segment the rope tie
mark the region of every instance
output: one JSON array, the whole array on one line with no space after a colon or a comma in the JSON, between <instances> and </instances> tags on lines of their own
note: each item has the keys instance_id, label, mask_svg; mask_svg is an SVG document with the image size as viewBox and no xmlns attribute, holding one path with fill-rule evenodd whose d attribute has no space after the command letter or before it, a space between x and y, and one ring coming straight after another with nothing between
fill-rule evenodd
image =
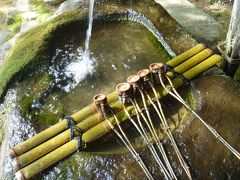
<instances>
[{"instance_id":1,"label":"rope tie","mask_svg":"<svg viewBox=\"0 0 240 180\"><path fill-rule=\"evenodd\" d=\"M168 73L167 72L172 70L172 67L165 63L164 64L163 69L164 67L164 73Z\"/></svg>"},{"instance_id":2,"label":"rope tie","mask_svg":"<svg viewBox=\"0 0 240 180\"><path fill-rule=\"evenodd\" d=\"M75 125L76 125L76 121L70 116L68 115L63 118L66 119L67 121L66 129L68 129Z\"/></svg>"},{"instance_id":3,"label":"rope tie","mask_svg":"<svg viewBox=\"0 0 240 180\"><path fill-rule=\"evenodd\" d=\"M77 140L78 144L77 147L77 151L79 152L83 144L83 148L84 147L86 146L86 142L82 140L82 136L84 132L83 131L82 129L75 125L73 125L70 129L70 137L71 141L73 139ZM75 135L75 131L76 131L80 134L77 136Z\"/></svg>"},{"instance_id":4,"label":"rope tie","mask_svg":"<svg viewBox=\"0 0 240 180\"><path fill-rule=\"evenodd\" d=\"M75 132L78 132L80 134L77 136L82 137L83 132L84 133L82 129L75 125L73 125L72 127L71 125L70 132L70 139L72 140L75 136Z\"/></svg>"},{"instance_id":5,"label":"rope tie","mask_svg":"<svg viewBox=\"0 0 240 180\"><path fill-rule=\"evenodd\" d=\"M172 73L174 78L178 78L183 79L181 80L185 83L189 83L189 80L184 77L183 75L178 73L172 69L172 67L166 64L164 64L164 68L163 66L165 75L167 72L171 72Z\"/></svg>"},{"instance_id":6,"label":"rope tie","mask_svg":"<svg viewBox=\"0 0 240 180\"><path fill-rule=\"evenodd\" d=\"M85 143L82 139L82 137L78 136L79 137L75 137L74 140L76 140L78 143L77 148L76 148L78 152L80 151L82 144L84 148L85 146L86 148L86 141Z\"/></svg>"},{"instance_id":7,"label":"rope tie","mask_svg":"<svg viewBox=\"0 0 240 180\"><path fill-rule=\"evenodd\" d=\"M69 129L70 129L70 139L72 140L74 139L78 141L78 143L77 150L79 151L83 143L85 147L86 145L86 143L82 140L82 136L84 132L83 130L76 125L77 124L75 120L70 116L66 116L63 118L67 120L67 123L66 128ZM76 136L75 132L78 132L79 134L80 135Z\"/></svg>"}]
</instances>

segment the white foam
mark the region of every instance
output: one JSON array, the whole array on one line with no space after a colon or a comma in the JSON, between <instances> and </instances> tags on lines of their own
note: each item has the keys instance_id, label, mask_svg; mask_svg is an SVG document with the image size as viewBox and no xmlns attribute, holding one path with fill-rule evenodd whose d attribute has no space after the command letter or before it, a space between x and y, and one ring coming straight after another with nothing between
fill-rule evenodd
<instances>
[{"instance_id":1,"label":"white foam","mask_svg":"<svg viewBox=\"0 0 240 180\"><path fill-rule=\"evenodd\" d=\"M72 62L66 66L65 71L65 75L73 80L74 81L70 83L66 86L64 88L65 91L68 92L73 89L90 74L90 75L93 74L94 70L94 65L95 59L86 53L84 52L82 48L79 48L78 50L78 54L73 60L73 62Z\"/></svg>"}]
</instances>

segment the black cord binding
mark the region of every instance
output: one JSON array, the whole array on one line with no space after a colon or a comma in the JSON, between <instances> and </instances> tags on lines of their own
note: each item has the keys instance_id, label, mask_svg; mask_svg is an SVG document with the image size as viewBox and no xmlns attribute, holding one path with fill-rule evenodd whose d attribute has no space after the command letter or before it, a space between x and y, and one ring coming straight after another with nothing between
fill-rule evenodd
<instances>
[{"instance_id":1,"label":"black cord binding","mask_svg":"<svg viewBox=\"0 0 240 180\"><path fill-rule=\"evenodd\" d=\"M66 129L68 129L75 125L76 125L76 121L70 116L68 115L63 118L67 120L67 124Z\"/></svg>"}]
</instances>

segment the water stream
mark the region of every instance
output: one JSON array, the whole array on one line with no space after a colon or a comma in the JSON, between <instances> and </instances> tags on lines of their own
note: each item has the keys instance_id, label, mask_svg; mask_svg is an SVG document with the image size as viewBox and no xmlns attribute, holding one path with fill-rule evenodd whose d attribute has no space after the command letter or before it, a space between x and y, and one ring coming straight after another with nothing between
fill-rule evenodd
<instances>
[{"instance_id":1,"label":"water stream","mask_svg":"<svg viewBox=\"0 0 240 180\"><path fill-rule=\"evenodd\" d=\"M94 5L94 0L89 0L88 27L88 28L86 32L85 49L79 48L77 49L78 57L74 56L70 58L71 62L65 67L64 66L65 71L64 75L62 73L53 68L52 70L53 76L54 74L55 79L61 79L60 76L64 76L65 76L66 79L71 79L75 82L71 84L69 82L64 88L65 92L70 92L70 90L76 87L88 74L92 75L94 73L94 69L93 64L96 60L90 50L90 42L91 38L93 21ZM54 83L58 83L57 81ZM71 56L71 54L68 55Z\"/></svg>"},{"instance_id":2,"label":"water stream","mask_svg":"<svg viewBox=\"0 0 240 180\"><path fill-rule=\"evenodd\" d=\"M93 18L94 8L94 0L89 0L89 13L88 28L86 34L85 49L86 54L89 56L90 54L89 55L90 51L89 46L91 37L92 29Z\"/></svg>"}]
</instances>

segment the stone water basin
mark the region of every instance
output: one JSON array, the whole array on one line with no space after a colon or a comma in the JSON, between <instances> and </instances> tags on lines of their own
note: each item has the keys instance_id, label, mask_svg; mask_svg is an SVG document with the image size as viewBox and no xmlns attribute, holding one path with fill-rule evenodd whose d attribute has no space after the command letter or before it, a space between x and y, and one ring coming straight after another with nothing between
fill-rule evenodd
<instances>
[{"instance_id":1,"label":"stone water basin","mask_svg":"<svg viewBox=\"0 0 240 180\"><path fill-rule=\"evenodd\" d=\"M25 139L55 123L64 115L71 114L90 103L94 93L110 93L118 83L126 81L127 77L154 62L165 62L171 58L162 47L154 39L152 34L142 25L128 21L123 22L94 23L91 44L91 61L86 61L82 56L82 51L84 44L86 27L65 28L58 37L58 41L54 45L54 51L51 55L51 64L40 66L35 73L29 73L25 78L18 81L9 89L4 101L1 105L0 118L8 120L6 149L15 145ZM194 179L237 179L239 175L239 161L224 148L184 107L170 97L162 99L164 106L164 110L171 125L178 128L174 133L179 147L191 169ZM77 152L32 179L80 179L117 179L145 179L143 172L114 133L110 133L90 144L84 151ZM223 75L216 75L212 74L202 76L179 90L182 96L194 106L199 114L211 125L221 133L236 149L240 150L239 139L240 121L239 109L240 95L239 84ZM123 126L132 142L141 155L156 179L163 178L156 164L152 159L145 145L132 126L126 122ZM187 179L175 156L172 148L168 140L164 138L164 144L174 168L180 179ZM13 175L11 170L10 161L5 155L5 174L4 179L12 179ZM57 82L43 102L39 101L39 97L55 82ZM154 118L155 125L161 137L160 123L158 119ZM74 69L79 64L84 68L80 71Z\"/></svg>"}]
</instances>

